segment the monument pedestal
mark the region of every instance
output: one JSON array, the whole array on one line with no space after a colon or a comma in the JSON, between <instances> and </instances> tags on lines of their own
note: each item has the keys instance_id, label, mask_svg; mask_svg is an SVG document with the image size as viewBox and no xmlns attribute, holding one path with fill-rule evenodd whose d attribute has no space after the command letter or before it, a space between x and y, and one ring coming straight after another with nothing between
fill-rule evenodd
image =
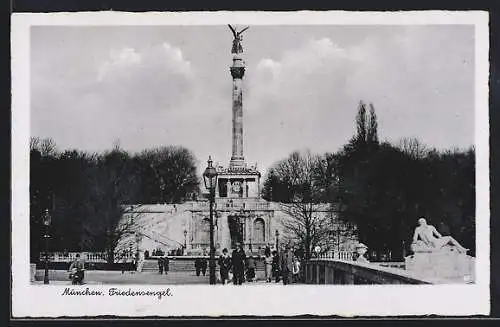
<instances>
[{"instance_id":1,"label":"monument pedestal","mask_svg":"<svg viewBox=\"0 0 500 327\"><path fill-rule=\"evenodd\" d=\"M424 277L432 277L451 279L461 278L465 280L474 280L474 258L458 251L453 247L446 247L438 251L430 252L417 252L405 258L405 270L413 272Z\"/></svg>"}]
</instances>

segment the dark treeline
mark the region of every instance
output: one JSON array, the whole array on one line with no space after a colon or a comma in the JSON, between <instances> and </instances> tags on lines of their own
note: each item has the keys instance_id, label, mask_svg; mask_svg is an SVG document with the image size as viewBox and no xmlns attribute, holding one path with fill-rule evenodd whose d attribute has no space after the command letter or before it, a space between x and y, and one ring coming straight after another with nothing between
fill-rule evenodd
<instances>
[{"instance_id":1,"label":"dark treeline","mask_svg":"<svg viewBox=\"0 0 500 327\"><path fill-rule=\"evenodd\" d=\"M40 251L44 209L48 209L52 216L50 250L59 251L107 251L113 260L115 246L123 233L130 232L125 228L120 228L118 223L125 212L126 204L176 203L195 198L199 191L195 157L190 151L182 147L169 146L146 150L136 154L131 154L116 146L111 150L101 153L92 153L76 150L57 151L56 146L51 139L32 138L30 144L30 237L32 261L36 261Z\"/></svg>"},{"instance_id":2,"label":"dark treeline","mask_svg":"<svg viewBox=\"0 0 500 327\"><path fill-rule=\"evenodd\" d=\"M359 240L367 245L377 256L391 252L393 259L400 259L409 249L418 218L423 216L444 235L451 235L469 249L471 254L475 255L475 152L473 147L465 150L456 149L441 151L427 147L414 138L404 138L397 144L379 141L377 120L375 110L371 104L368 107L361 101L356 119L356 134L337 152L314 156L314 165L310 165L312 155L308 152L294 152L288 157L276 163L269 171L263 189L264 198L290 204L301 198L305 193L311 202L330 203L332 210L342 221L356 224ZM308 166L312 174L305 174L312 178L306 182L296 177L305 175L303 169ZM318 231L322 225L320 220L318 225L310 225L311 231ZM293 163L301 162L295 168L289 169ZM332 233L323 233L325 238L332 237Z\"/></svg>"}]
</instances>

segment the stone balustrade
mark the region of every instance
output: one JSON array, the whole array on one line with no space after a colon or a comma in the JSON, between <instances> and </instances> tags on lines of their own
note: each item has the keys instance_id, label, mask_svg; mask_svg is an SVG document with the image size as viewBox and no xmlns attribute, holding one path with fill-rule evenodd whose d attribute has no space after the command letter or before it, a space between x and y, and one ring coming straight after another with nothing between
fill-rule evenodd
<instances>
[{"instance_id":1,"label":"stone balustrade","mask_svg":"<svg viewBox=\"0 0 500 327\"><path fill-rule=\"evenodd\" d=\"M107 262L108 255L104 252L50 252L47 259L51 262L72 262L76 259L76 255L79 254L86 262L91 263L103 263ZM126 252L122 253L115 254L114 262L122 262L123 260L126 262L132 262L135 257L135 253ZM45 261L45 253L41 252L39 258L40 262Z\"/></svg>"},{"instance_id":2,"label":"stone balustrade","mask_svg":"<svg viewBox=\"0 0 500 327\"><path fill-rule=\"evenodd\" d=\"M341 284L339 285L350 284L431 284L438 283L438 281L415 276L409 272L402 269L383 267L377 264L369 263L363 263L355 261L338 260L331 258L319 258L317 259L312 259L305 264L305 280L307 284Z\"/></svg>"},{"instance_id":3,"label":"stone balustrade","mask_svg":"<svg viewBox=\"0 0 500 327\"><path fill-rule=\"evenodd\" d=\"M347 261L354 260L354 252L352 251L333 251L335 252L329 251L331 252L324 253L320 255L319 256L320 259L330 259L343 260Z\"/></svg>"}]
</instances>

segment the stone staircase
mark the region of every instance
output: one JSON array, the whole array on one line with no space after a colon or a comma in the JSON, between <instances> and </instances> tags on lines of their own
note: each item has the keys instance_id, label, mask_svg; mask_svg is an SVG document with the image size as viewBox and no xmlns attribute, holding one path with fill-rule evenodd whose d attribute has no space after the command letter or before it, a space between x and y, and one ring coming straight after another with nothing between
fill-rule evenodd
<instances>
[{"instance_id":1,"label":"stone staircase","mask_svg":"<svg viewBox=\"0 0 500 327\"><path fill-rule=\"evenodd\" d=\"M169 270L172 271L181 271L186 272L191 271L195 271L194 261L178 260L170 260L169 263Z\"/></svg>"},{"instance_id":2,"label":"stone staircase","mask_svg":"<svg viewBox=\"0 0 500 327\"><path fill-rule=\"evenodd\" d=\"M170 259L169 262L169 271L176 272L188 272L195 271L194 261L190 260L186 260ZM142 268L142 272L157 272L159 271L157 259L149 259L145 260Z\"/></svg>"},{"instance_id":3,"label":"stone staircase","mask_svg":"<svg viewBox=\"0 0 500 327\"><path fill-rule=\"evenodd\" d=\"M142 272L158 272L158 264L157 260L144 260L142 268Z\"/></svg>"},{"instance_id":4,"label":"stone staircase","mask_svg":"<svg viewBox=\"0 0 500 327\"><path fill-rule=\"evenodd\" d=\"M169 261L169 272L195 272L194 260L172 259L172 257ZM158 263L157 259L145 259L142 268L142 272L158 272ZM264 271L265 267L263 260L256 260L256 271ZM220 269L216 262L216 270Z\"/></svg>"}]
</instances>

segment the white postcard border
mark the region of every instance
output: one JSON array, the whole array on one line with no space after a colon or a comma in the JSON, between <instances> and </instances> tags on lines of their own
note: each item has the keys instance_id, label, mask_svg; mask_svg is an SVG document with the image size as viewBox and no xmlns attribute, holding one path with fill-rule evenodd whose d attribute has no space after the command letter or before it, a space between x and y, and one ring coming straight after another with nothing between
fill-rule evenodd
<instances>
[{"instance_id":1,"label":"white postcard border","mask_svg":"<svg viewBox=\"0 0 500 327\"><path fill-rule=\"evenodd\" d=\"M419 315L436 314L453 316L458 315L489 314L490 307L489 216L489 148L488 93L489 64L488 59L489 41L488 14L484 12L450 12L442 11L408 12L318 12L303 11L286 13L254 12L125 13L115 12L33 14L29 13L17 13L12 16L12 259L12 312L14 317L95 316L104 315L131 316L212 316L227 315L290 316L306 314L355 316L360 315ZM475 130L476 146L476 205L477 283L473 285L392 285L374 286L304 285L261 287L246 285L237 288L220 286L178 286L118 285L119 289L161 290L170 287L173 295L160 300L151 297L61 296L65 286L49 285L30 285L29 280L29 136L30 80L29 69L30 25L177 25L181 24L217 25L226 23L264 25L319 25L323 24L388 25L463 24L475 24L476 102ZM113 285L91 286L90 290L100 290L106 293Z\"/></svg>"}]
</instances>

